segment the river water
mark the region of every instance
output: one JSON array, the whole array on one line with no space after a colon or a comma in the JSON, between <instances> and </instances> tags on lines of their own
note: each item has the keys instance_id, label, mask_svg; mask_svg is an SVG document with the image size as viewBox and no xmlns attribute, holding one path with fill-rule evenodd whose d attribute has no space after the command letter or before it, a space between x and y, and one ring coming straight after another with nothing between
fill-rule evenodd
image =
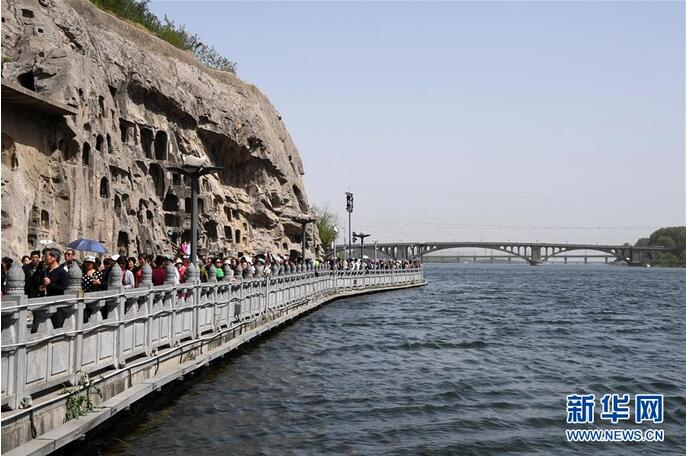
<instances>
[{"instance_id":1,"label":"river water","mask_svg":"<svg viewBox=\"0 0 687 456\"><path fill-rule=\"evenodd\" d=\"M576 453L614 455L685 454L685 270L592 266L460 265L426 264L427 287L390 292L334 301L242 351L228 360L165 393L79 449L79 454L125 455L332 454L454 454L459 455L526 454L559 455ZM663 424L599 424L600 398L605 393L659 393L665 396ZM615 428L664 429L664 443L566 443L565 428ZM595 425L566 425L566 394L595 393L597 414Z\"/></svg>"}]
</instances>

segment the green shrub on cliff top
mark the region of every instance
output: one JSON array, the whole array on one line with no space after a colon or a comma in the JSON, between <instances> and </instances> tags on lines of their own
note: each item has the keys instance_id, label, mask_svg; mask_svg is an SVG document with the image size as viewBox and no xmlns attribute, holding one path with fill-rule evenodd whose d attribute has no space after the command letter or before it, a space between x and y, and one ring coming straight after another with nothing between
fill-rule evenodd
<instances>
[{"instance_id":1,"label":"green shrub on cliff top","mask_svg":"<svg viewBox=\"0 0 687 456\"><path fill-rule=\"evenodd\" d=\"M219 54L213 46L203 43L196 34L190 34L183 25L179 26L165 16L162 21L149 9L148 4L150 0L90 0L93 4L122 18L141 25L155 35L178 48L189 51L202 63L211 68L236 73L236 63Z\"/></svg>"}]
</instances>

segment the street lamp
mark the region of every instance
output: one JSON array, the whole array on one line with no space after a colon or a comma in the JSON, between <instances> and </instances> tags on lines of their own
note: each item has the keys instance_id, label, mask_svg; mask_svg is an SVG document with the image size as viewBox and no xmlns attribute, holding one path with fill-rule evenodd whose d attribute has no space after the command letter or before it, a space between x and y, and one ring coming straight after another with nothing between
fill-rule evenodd
<instances>
[{"instance_id":1,"label":"street lamp","mask_svg":"<svg viewBox=\"0 0 687 456\"><path fill-rule=\"evenodd\" d=\"M348 245L349 243L348 254L349 252L348 258L352 258L352 251L351 228L351 216L353 209L353 202L354 200L353 193L349 192L346 192L346 209L349 215L349 236Z\"/></svg>"},{"instance_id":2,"label":"street lamp","mask_svg":"<svg viewBox=\"0 0 687 456\"><path fill-rule=\"evenodd\" d=\"M355 233L354 231L353 235L353 239L360 238L361 242L361 246L360 248L361 253L360 258L362 262L364 243L364 238L371 236L371 234L365 232L361 232Z\"/></svg>"},{"instance_id":3,"label":"street lamp","mask_svg":"<svg viewBox=\"0 0 687 456\"><path fill-rule=\"evenodd\" d=\"M168 171L177 172L189 177L191 184L191 249L190 260L192 264L197 264L197 248L198 226L199 215L198 214L198 204L197 199L199 192L199 178L204 175L215 173L224 169L223 167L209 166L205 166L203 160L199 158L191 156L184 156L182 167L176 166L167 167Z\"/></svg>"},{"instance_id":4,"label":"street lamp","mask_svg":"<svg viewBox=\"0 0 687 456\"><path fill-rule=\"evenodd\" d=\"M336 260L337 256L336 247L336 242L338 235L338 229L335 225L333 228L334 233L334 237L332 241L332 246L334 259Z\"/></svg>"}]
</instances>

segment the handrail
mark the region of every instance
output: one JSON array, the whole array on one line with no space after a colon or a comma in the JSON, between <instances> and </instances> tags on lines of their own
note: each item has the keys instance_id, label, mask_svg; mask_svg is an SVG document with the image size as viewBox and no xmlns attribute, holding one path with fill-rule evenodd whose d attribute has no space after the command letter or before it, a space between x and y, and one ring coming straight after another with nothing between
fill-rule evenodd
<instances>
[{"instance_id":1,"label":"handrail","mask_svg":"<svg viewBox=\"0 0 687 456\"><path fill-rule=\"evenodd\" d=\"M62 296L29 299L23 294L6 296L0 304L2 315L2 364L8 368L7 381L2 383L2 405L15 410L29 402L26 398L40 395L61 383L75 383L80 372L110 371L125 366L128 360L143 355L149 358L159 348L169 347L214 337L230 328L260 318L263 314L281 311L311 300L350 290L407 285L424 281L422 268L412 269L345 270L312 270L273 276L202 282L198 280L178 285L145 286L129 289L115 288L111 290L77 294L72 291ZM30 358L32 369L26 369Z\"/></svg>"}]
</instances>

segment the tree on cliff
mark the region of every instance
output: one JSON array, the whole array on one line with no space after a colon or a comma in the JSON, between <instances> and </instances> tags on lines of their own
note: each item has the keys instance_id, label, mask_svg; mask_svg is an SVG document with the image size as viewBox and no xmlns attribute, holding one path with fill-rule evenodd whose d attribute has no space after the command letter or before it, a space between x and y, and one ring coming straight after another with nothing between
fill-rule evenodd
<instances>
[{"instance_id":1,"label":"tree on cliff","mask_svg":"<svg viewBox=\"0 0 687 456\"><path fill-rule=\"evenodd\" d=\"M685 226L679 227L665 227L657 230L652 233L649 238L640 238L634 246L660 246L670 248L672 252L660 253L652 263L652 265L660 266L681 267L685 267L685 259L686 237Z\"/></svg>"},{"instance_id":2,"label":"tree on cliff","mask_svg":"<svg viewBox=\"0 0 687 456\"><path fill-rule=\"evenodd\" d=\"M336 236L335 228L337 225L337 217L327 208L321 208L315 205L311 207L311 212L314 216L316 220L315 221L319 234L322 245L326 251L330 248Z\"/></svg>"},{"instance_id":3,"label":"tree on cliff","mask_svg":"<svg viewBox=\"0 0 687 456\"><path fill-rule=\"evenodd\" d=\"M93 4L122 18L141 25L153 34L178 48L192 52L196 59L210 68L236 73L236 63L219 54L213 46L203 43L197 34L190 34L183 25L179 26L165 16L162 22L148 7L150 0L90 0Z\"/></svg>"}]
</instances>

